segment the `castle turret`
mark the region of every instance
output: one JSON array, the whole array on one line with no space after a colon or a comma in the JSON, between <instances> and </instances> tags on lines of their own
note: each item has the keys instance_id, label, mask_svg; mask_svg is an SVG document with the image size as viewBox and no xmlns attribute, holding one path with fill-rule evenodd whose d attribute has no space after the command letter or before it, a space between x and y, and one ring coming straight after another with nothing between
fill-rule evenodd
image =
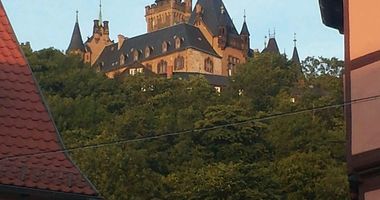
<instances>
[{"instance_id":1,"label":"castle turret","mask_svg":"<svg viewBox=\"0 0 380 200\"><path fill-rule=\"evenodd\" d=\"M268 44L264 50L261 52L265 53L269 53L278 54L279 56L280 52L279 49L275 36L275 31L274 34L270 34L269 32L269 39Z\"/></svg>"},{"instance_id":2,"label":"castle turret","mask_svg":"<svg viewBox=\"0 0 380 200\"><path fill-rule=\"evenodd\" d=\"M294 35L294 47L293 52L292 59L291 59L293 63L297 65L301 65L301 64L298 52L297 45L296 32Z\"/></svg>"},{"instance_id":3,"label":"castle turret","mask_svg":"<svg viewBox=\"0 0 380 200\"><path fill-rule=\"evenodd\" d=\"M248 54L250 50L250 34L246 21L246 16L244 12L244 20L241 32L240 31L240 36L242 40L242 49L245 55L248 56Z\"/></svg>"},{"instance_id":4,"label":"castle turret","mask_svg":"<svg viewBox=\"0 0 380 200\"><path fill-rule=\"evenodd\" d=\"M219 18L219 28L218 43L219 47L223 50L226 48L228 40L228 26L227 21L228 19L225 10L224 6L222 5L220 9L221 14Z\"/></svg>"},{"instance_id":5,"label":"castle turret","mask_svg":"<svg viewBox=\"0 0 380 200\"><path fill-rule=\"evenodd\" d=\"M76 23L75 23L73 32L69 46L66 52L68 54L83 54L85 51L85 47L82 38L79 24L78 13L80 12L76 11Z\"/></svg>"}]
</instances>

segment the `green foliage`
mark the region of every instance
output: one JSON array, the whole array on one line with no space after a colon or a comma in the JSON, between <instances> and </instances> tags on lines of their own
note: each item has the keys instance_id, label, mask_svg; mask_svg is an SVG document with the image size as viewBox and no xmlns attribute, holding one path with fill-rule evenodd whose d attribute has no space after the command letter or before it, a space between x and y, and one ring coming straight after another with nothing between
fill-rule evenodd
<instances>
[{"instance_id":1,"label":"green foliage","mask_svg":"<svg viewBox=\"0 0 380 200\"><path fill-rule=\"evenodd\" d=\"M258 54L246 64L240 66L237 74L233 76L231 85L221 94L216 93L203 77L194 76L187 80L179 80L140 76L120 77L112 80L96 72L89 65L84 65L78 57L65 55L54 49L47 49L35 52L25 48L26 54L48 102L59 130L67 147L76 147L82 145L101 144L122 140L128 140L161 135L168 133L199 129L185 134L138 142L107 145L94 149L86 149L73 152L72 156L97 187L106 199L129 199L133 200L154 199L258 199L346 199L348 190L346 177L344 157L344 128L342 109L331 109L308 112L259 121L251 119L342 102L342 62L336 59L308 58L303 62L304 75L299 66L294 65L284 57L270 54Z\"/></svg>"}]
</instances>

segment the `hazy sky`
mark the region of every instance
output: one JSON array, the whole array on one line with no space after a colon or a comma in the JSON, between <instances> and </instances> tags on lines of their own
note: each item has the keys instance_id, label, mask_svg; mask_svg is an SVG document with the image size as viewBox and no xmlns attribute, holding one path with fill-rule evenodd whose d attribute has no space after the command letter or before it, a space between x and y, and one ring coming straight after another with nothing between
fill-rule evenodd
<instances>
[{"instance_id":1,"label":"hazy sky","mask_svg":"<svg viewBox=\"0 0 380 200\"><path fill-rule=\"evenodd\" d=\"M264 46L264 37L268 34L268 30L276 29L276 38L281 51L291 55L293 48L293 35L296 31L298 42L298 49L302 60L307 56L313 56L336 57L343 58L343 37L338 32L323 25L321 21L318 0L224 0L227 9L234 21L236 27L240 32L243 19L244 8L246 9L248 25L251 33L252 48L262 50ZM75 11L79 10L79 18L82 35L84 40L92 33L93 19L98 18L99 8L99 0L2 0L17 36L20 42L30 41L34 50L51 47L64 50L68 47L75 21ZM103 19L110 21L110 29L111 39L116 41L118 33L129 37L137 36L146 32L146 25L144 17L145 6L154 2L154 0L103 0ZM195 4L196 0L192 2Z\"/></svg>"}]
</instances>

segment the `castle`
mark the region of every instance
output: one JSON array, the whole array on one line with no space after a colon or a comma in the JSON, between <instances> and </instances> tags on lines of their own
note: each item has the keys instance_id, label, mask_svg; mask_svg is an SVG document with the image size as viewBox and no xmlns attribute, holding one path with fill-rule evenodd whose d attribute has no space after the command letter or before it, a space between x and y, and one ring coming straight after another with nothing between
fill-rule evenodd
<instances>
[{"instance_id":1,"label":"castle","mask_svg":"<svg viewBox=\"0 0 380 200\"><path fill-rule=\"evenodd\" d=\"M93 34L84 44L81 35L78 20L76 21L71 41L67 53L81 54L84 60L99 71L104 73L111 78L121 74L132 75L139 73L149 74L153 73L169 77L187 77L193 74L202 74L209 80L212 85L219 86L225 85L228 77L234 74L238 65L246 62L254 53L250 46L251 35L245 17L240 33L236 28L222 0L198 0L193 10L192 0L156 0L154 4L145 7L145 15L148 33L130 38L119 34L117 42L112 42L109 36L109 22L102 20L101 4L98 20L94 20ZM271 36L263 52L270 52L280 54L275 37ZM292 59L299 63L298 51L295 46Z\"/></svg>"}]
</instances>

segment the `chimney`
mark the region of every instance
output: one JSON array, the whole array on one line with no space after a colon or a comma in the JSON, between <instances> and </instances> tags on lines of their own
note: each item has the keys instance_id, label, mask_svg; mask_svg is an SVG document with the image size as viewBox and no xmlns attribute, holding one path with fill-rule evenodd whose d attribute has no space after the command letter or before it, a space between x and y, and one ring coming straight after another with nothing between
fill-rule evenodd
<instances>
[{"instance_id":1,"label":"chimney","mask_svg":"<svg viewBox=\"0 0 380 200\"><path fill-rule=\"evenodd\" d=\"M118 36L118 49L119 51L122 46L124 42L127 38L124 36L120 34Z\"/></svg>"},{"instance_id":2,"label":"chimney","mask_svg":"<svg viewBox=\"0 0 380 200\"><path fill-rule=\"evenodd\" d=\"M109 21L104 21L103 24L104 29L105 33L105 34L109 34Z\"/></svg>"},{"instance_id":3,"label":"chimney","mask_svg":"<svg viewBox=\"0 0 380 200\"><path fill-rule=\"evenodd\" d=\"M93 33L94 33L98 32L99 28L99 20L94 20Z\"/></svg>"}]
</instances>

